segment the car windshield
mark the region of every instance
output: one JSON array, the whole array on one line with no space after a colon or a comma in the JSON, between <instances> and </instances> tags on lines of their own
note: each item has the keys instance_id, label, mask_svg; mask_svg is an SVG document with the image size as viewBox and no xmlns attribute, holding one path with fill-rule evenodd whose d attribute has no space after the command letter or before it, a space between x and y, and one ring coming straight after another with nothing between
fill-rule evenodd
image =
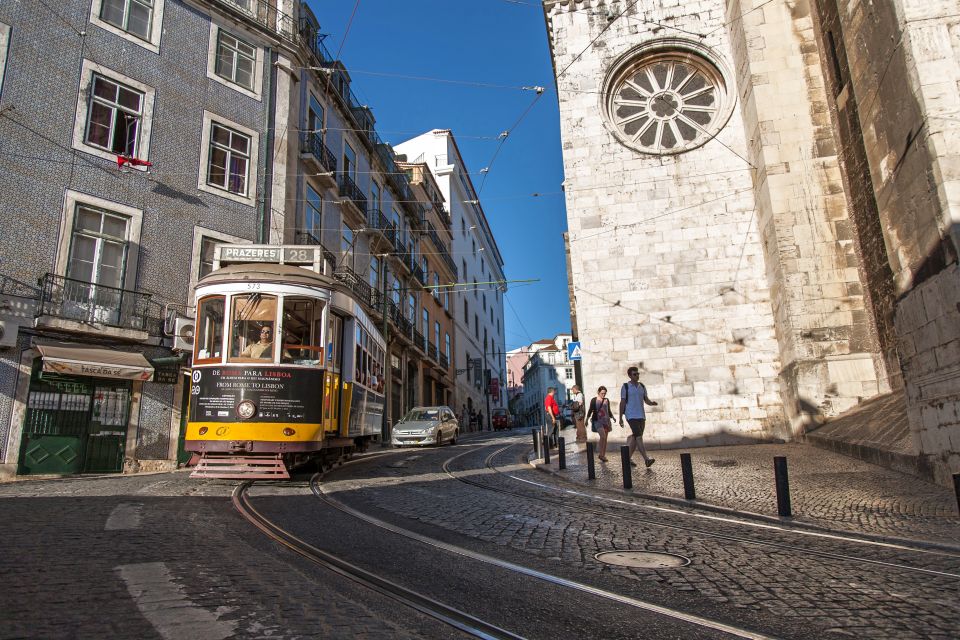
<instances>
[{"instance_id":1,"label":"car windshield","mask_svg":"<svg viewBox=\"0 0 960 640\"><path fill-rule=\"evenodd\" d=\"M437 409L413 409L406 414L402 421L407 422L423 421L438 420L440 417L440 411Z\"/></svg>"},{"instance_id":2,"label":"car windshield","mask_svg":"<svg viewBox=\"0 0 960 640\"><path fill-rule=\"evenodd\" d=\"M493 413L496 416L507 415L507 410L505 409L495 409Z\"/></svg>"}]
</instances>

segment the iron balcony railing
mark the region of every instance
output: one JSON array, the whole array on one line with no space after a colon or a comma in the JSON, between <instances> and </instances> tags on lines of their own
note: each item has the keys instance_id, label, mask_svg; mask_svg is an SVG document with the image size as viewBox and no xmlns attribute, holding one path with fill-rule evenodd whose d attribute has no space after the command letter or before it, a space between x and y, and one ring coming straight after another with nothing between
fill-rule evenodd
<instances>
[{"instance_id":1,"label":"iron balcony railing","mask_svg":"<svg viewBox=\"0 0 960 640\"><path fill-rule=\"evenodd\" d=\"M264 0L215 0L220 4L238 10L248 18L287 39L293 39L295 35L294 28L295 24L292 16L279 11L276 6Z\"/></svg>"},{"instance_id":2,"label":"iron balcony railing","mask_svg":"<svg viewBox=\"0 0 960 640\"><path fill-rule=\"evenodd\" d=\"M47 315L81 322L142 331L147 329L147 316L151 295L87 282L47 273L40 281L41 293L38 315Z\"/></svg>"},{"instance_id":3,"label":"iron balcony railing","mask_svg":"<svg viewBox=\"0 0 960 640\"><path fill-rule=\"evenodd\" d=\"M428 342L426 353L428 357L435 361L439 362L439 354L438 349L436 344L432 342Z\"/></svg>"},{"instance_id":4,"label":"iron balcony railing","mask_svg":"<svg viewBox=\"0 0 960 640\"><path fill-rule=\"evenodd\" d=\"M449 369L449 361L448 357L444 354L440 354L439 359L440 364L442 369L447 370Z\"/></svg>"},{"instance_id":5,"label":"iron balcony railing","mask_svg":"<svg viewBox=\"0 0 960 640\"><path fill-rule=\"evenodd\" d=\"M300 33L301 41L314 55L321 66L326 67L332 64L334 60L328 49L324 46L323 40L326 36L319 33L316 27L307 19L301 17L300 26Z\"/></svg>"},{"instance_id":6,"label":"iron balcony railing","mask_svg":"<svg viewBox=\"0 0 960 640\"><path fill-rule=\"evenodd\" d=\"M354 203L360 210L365 212L367 209L367 199L351 177L341 172L338 183L339 189L339 194Z\"/></svg>"},{"instance_id":7,"label":"iron balcony railing","mask_svg":"<svg viewBox=\"0 0 960 640\"><path fill-rule=\"evenodd\" d=\"M456 265L447 250L446 246L442 243L438 233L431 223L426 223L427 234L436 250L446 265L451 270L453 277L453 281L457 280L458 271Z\"/></svg>"},{"instance_id":8,"label":"iron balcony railing","mask_svg":"<svg viewBox=\"0 0 960 640\"><path fill-rule=\"evenodd\" d=\"M367 223L369 228L376 230L389 237L389 233L392 229L392 225L379 209L370 209L367 213Z\"/></svg>"},{"instance_id":9,"label":"iron balcony railing","mask_svg":"<svg viewBox=\"0 0 960 640\"><path fill-rule=\"evenodd\" d=\"M326 147L320 134L315 132L302 132L301 137L301 151L313 155L325 170L332 173L336 173L337 167L336 158L334 154Z\"/></svg>"},{"instance_id":10,"label":"iron balcony railing","mask_svg":"<svg viewBox=\"0 0 960 640\"><path fill-rule=\"evenodd\" d=\"M426 341L424 336L418 329L414 328L413 331L413 338L414 344L420 351L425 352L426 350Z\"/></svg>"},{"instance_id":11,"label":"iron balcony railing","mask_svg":"<svg viewBox=\"0 0 960 640\"><path fill-rule=\"evenodd\" d=\"M372 289L367 281L347 266L341 265L336 268L334 272L334 277L348 287L354 293L358 300L368 307L372 306L373 299L372 294Z\"/></svg>"},{"instance_id":12,"label":"iron balcony railing","mask_svg":"<svg viewBox=\"0 0 960 640\"><path fill-rule=\"evenodd\" d=\"M413 254L409 254L408 259L408 265L413 275L421 285L426 285L426 276L420 265L416 263L416 258Z\"/></svg>"}]
</instances>

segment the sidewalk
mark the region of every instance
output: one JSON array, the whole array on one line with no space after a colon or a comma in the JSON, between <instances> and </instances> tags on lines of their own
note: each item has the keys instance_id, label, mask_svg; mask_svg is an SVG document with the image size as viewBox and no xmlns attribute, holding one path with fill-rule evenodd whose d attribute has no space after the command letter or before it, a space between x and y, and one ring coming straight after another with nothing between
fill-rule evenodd
<instances>
[{"instance_id":1,"label":"sidewalk","mask_svg":"<svg viewBox=\"0 0 960 640\"><path fill-rule=\"evenodd\" d=\"M907 475L806 444L767 444L647 451L657 462L647 470L638 452L633 455L638 465L632 469L633 490L624 490L620 450L623 440L608 440L607 463L595 459L596 480L587 480L586 446L575 442L575 432L569 428L561 434L566 440L566 469L559 472L557 451L552 449L550 466L529 458L540 469L572 482L597 489L640 496L774 520L778 520L773 461L774 456L787 457L793 517L785 521L818 528L885 538L905 539L960 548L960 521L956 497L952 490ZM685 501L679 454L691 453L696 496L695 502ZM589 433L590 440L596 444L597 434Z\"/></svg>"}]
</instances>

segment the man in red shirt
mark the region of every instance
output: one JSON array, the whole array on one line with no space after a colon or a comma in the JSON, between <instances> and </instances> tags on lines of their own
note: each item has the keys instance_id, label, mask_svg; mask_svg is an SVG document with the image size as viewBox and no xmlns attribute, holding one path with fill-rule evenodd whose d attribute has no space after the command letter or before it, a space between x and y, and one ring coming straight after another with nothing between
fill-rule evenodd
<instances>
[{"instance_id":1,"label":"man in red shirt","mask_svg":"<svg viewBox=\"0 0 960 640\"><path fill-rule=\"evenodd\" d=\"M549 440L552 447L558 437L559 425L559 420L560 410L555 397L556 387L549 387L547 395L544 400L544 406L547 417L546 423L546 427L549 434Z\"/></svg>"}]
</instances>

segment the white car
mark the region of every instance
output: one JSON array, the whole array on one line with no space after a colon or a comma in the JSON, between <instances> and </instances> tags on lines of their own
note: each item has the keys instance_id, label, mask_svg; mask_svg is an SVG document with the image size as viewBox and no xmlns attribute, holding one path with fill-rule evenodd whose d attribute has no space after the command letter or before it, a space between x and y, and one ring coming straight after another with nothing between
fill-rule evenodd
<instances>
[{"instance_id":1,"label":"white car","mask_svg":"<svg viewBox=\"0 0 960 640\"><path fill-rule=\"evenodd\" d=\"M416 407L412 409L398 422L393 426L391 443L394 447L435 445L439 446L445 443L455 444L459 434L459 425L456 417L451 409L445 406L433 406L429 407Z\"/></svg>"}]
</instances>

